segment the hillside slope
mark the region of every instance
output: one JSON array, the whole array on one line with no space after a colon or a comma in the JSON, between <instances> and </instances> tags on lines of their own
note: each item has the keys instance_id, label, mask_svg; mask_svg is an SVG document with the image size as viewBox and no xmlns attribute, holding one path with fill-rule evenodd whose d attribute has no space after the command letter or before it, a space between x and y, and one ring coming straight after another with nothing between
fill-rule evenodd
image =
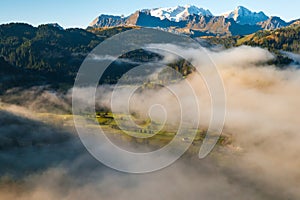
<instances>
[{"instance_id":1,"label":"hillside slope","mask_svg":"<svg viewBox=\"0 0 300 200\"><path fill-rule=\"evenodd\" d=\"M291 26L269 31L260 31L256 33L243 37L237 40L237 45L243 45L258 46L272 50L279 50L288 51L296 53L300 53L300 25L291 25Z\"/></svg>"}]
</instances>

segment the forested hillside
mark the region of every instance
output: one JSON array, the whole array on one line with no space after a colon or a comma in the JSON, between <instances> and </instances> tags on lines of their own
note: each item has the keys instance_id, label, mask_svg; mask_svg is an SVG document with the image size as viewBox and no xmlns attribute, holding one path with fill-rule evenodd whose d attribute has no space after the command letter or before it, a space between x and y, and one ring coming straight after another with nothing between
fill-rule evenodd
<instances>
[{"instance_id":1,"label":"forested hillside","mask_svg":"<svg viewBox=\"0 0 300 200\"><path fill-rule=\"evenodd\" d=\"M274 30L269 30L259 31L253 34L248 35L244 36L220 37L203 37L200 39L204 39L211 44L215 44L215 45L219 44L223 45L227 48L243 45L256 46L269 49L271 51L287 51L296 53L300 53L300 24L296 23L290 26Z\"/></svg>"},{"instance_id":2,"label":"forested hillside","mask_svg":"<svg viewBox=\"0 0 300 200\"><path fill-rule=\"evenodd\" d=\"M82 29L73 29L61 30L60 28L50 25L42 25L36 28L26 24L9 24L0 26L0 53L3 58L12 65L23 69L27 69L37 71L41 73L47 73L48 77L61 79L63 75L66 79L72 77L89 51L90 51L103 40L95 35Z\"/></svg>"},{"instance_id":3,"label":"forested hillside","mask_svg":"<svg viewBox=\"0 0 300 200\"><path fill-rule=\"evenodd\" d=\"M115 27L107 28L69 29L64 30L58 26L51 24L34 27L30 25L21 23L14 23L10 24L0 25L0 72L2 75L0 89L1 91L14 86L28 86L36 84L47 84L54 85L65 84L69 87L73 84L76 74L80 66L84 59L91 50L104 40L118 33L138 27ZM262 31L243 37L239 36L233 37L209 37L201 38L212 44L221 44L228 48L241 45L259 46L268 49L277 54L278 58L273 64L284 65L288 64L292 61L281 54L280 50L300 53L300 25L297 23L288 27L270 31ZM136 65L135 64L115 62L106 73L102 81L106 83L115 83L120 76ZM162 59L159 55L143 51L138 49L137 51L125 54L121 58L132 58L137 61L142 62L146 62L154 58ZM185 75L191 72L189 64L181 61L177 63L171 63L170 66Z\"/></svg>"},{"instance_id":4,"label":"forested hillside","mask_svg":"<svg viewBox=\"0 0 300 200\"><path fill-rule=\"evenodd\" d=\"M260 31L256 33L241 38L237 40L237 45L242 45L258 46L262 47L267 48L270 50L279 50L288 51L296 53L300 53L300 25L295 24L287 27L274 30L270 31Z\"/></svg>"}]
</instances>

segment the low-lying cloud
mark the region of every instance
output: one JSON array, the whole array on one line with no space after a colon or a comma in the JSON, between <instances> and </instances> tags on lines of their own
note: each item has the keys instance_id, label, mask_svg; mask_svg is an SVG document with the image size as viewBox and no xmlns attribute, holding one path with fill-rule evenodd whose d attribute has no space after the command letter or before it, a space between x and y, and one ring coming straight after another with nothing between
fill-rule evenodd
<instances>
[{"instance_id":1,"label":"low-lying cloud","mask_svg":"<svg viewBox=\"0 0 300 200\"><path fill-rule=\"evenodd\" d=\"M154 173L142 175L132 175L120 173L105 167L99 163L84 150L73 129L66 129L61 125L55 125L28 117L25 111L16 115L14 109L3 111L0 117L1 137L8 139L16 146L5 146L1 138L1 166L0 199L20 199L24 200L47 199L177 199L206 199L210 200L223 199L299 199L300 175L299 171L300 161L299 157L300 147L299 121L300 103L300 73L297 69L288 67L283 70L267 64L269 60L274 59L274 55L264 49L245 46L221 51L212 51L205 49L182 48L172 45L163 47L175 52L181 51L197 68L208 64L202 57L208 55L216 65L223 80L227 99L226 114L224 133L232 136L232 144L215 151L207 158L202 160L186 155L170 167ZM165 106L171 123L179 120L178 101L164 88L154 90L150 90L134 95L132 110L146 114L151 103L157 102ZM210 97L205 82L200 75L195 72L187 78L195 92L200 104L201 118L199 119L201 127L207 127L211 113ZM28 108L34 109L43 107L47 112L51 112L51 106L55 105L66 110L70 109L70 93L66 95L43 92L48 102L43 105L44 101L37 101ZM112 90L111 86L99 86L97 94L97 102L100 107L109 107ZM24 138L23 145L18 145L18 138L27 135L31 140L42 137L40 145L31 144L27 146ZM188 104L190 96L178 81L173 87L184 98L183 102ZM168 55L168 62L176 58ZM17 174L16 178L10 178L10 174ZM193 119L195 115L182 116ZM25 91L26 96L30 96L31 92ZM22 106L22 101L18 104Z\"/></svg>"}]
</instances>

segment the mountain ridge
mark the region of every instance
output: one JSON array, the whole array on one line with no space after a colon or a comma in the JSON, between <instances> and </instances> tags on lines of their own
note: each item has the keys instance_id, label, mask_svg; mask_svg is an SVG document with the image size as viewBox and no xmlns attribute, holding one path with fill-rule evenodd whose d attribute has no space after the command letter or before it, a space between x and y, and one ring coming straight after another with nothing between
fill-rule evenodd
<instances>
[{"instance_id":1,"label":"mountain ridge","mask_svg":"<svg viewBox=\"0 0 300 200\"><path fill-rule=\"evenodd\" d=\"M287 22L276 16L269 17L261 11L257 12L253 12L242 6L237 7L235 10L222 15L216 16L212 14L209 10L192 5L186 5L184 6L168 7L164 8L144 9L139 10L126 17L109 15L100 15L90 23L89 27L97 28L102 27L129 26L136 26L157 28L161 28L169 31L187 34L193 37L202 36L227 36L246 35L254 33L260 30L272 30L290 25L294 21Z\"/></svg>"},{"instance_id":2,"label":"mountain ridge","mask_svg":"<svg viewBox=\"0 0 300 200\"><path fill-rule=\"evenodd\" d=\"M193 5L186 5L184 6L179 6L166 8L162 8L146 9L145 8L145 12L146 10L150 12L151 16L158 17L162 20L165 19L167 19L171 21L175 21L178 22L184 19L190 15L197 14L195 15L212 16L214 15L207 9L197 7Z\"/></svg>"},{"instance_id":3,"label":"mountain ridge","mask_svg":"<svg viewBox=\"0 0 300 200\"><path fill-rule=\"evenodd\" d=\"M243 6L239 6L233 11L223 15L224 17L229 19L233 19L238 23L243 25L247 24L252 25L258 24L257 23L265 21L269 19L270 18L261 11L259 12L253 12Z\"/></svg>"}]
</instances>

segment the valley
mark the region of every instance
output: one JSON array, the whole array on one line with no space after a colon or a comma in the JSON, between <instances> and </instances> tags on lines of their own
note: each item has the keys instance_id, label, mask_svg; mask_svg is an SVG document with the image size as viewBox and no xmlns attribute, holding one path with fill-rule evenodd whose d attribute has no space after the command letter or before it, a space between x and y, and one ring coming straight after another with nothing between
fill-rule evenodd
<instances>
[{"instance_id":1,"label":"valley","mask_svg":"<svg viewBox=\"0 0 300 200\"><path fill-rule=\"evenodd\" d=\"M201 6L192 1L180 6L175 2L116 2L112 1L102 2L92 0L71 2L46 0L41 2L0 2L0 200L77 200L94 199L109 200L164 199L169 200L196 199L214 200L225 199L250 200L300 200L299 118L300 104L300 19L297 13L290 8L298 6L299 2L243 2L244 6L238 6L242 2L228 2L224 5L217 1L201 2ZM93 77L102 74L98 79Z\"/></svg>"}]
</instances>

